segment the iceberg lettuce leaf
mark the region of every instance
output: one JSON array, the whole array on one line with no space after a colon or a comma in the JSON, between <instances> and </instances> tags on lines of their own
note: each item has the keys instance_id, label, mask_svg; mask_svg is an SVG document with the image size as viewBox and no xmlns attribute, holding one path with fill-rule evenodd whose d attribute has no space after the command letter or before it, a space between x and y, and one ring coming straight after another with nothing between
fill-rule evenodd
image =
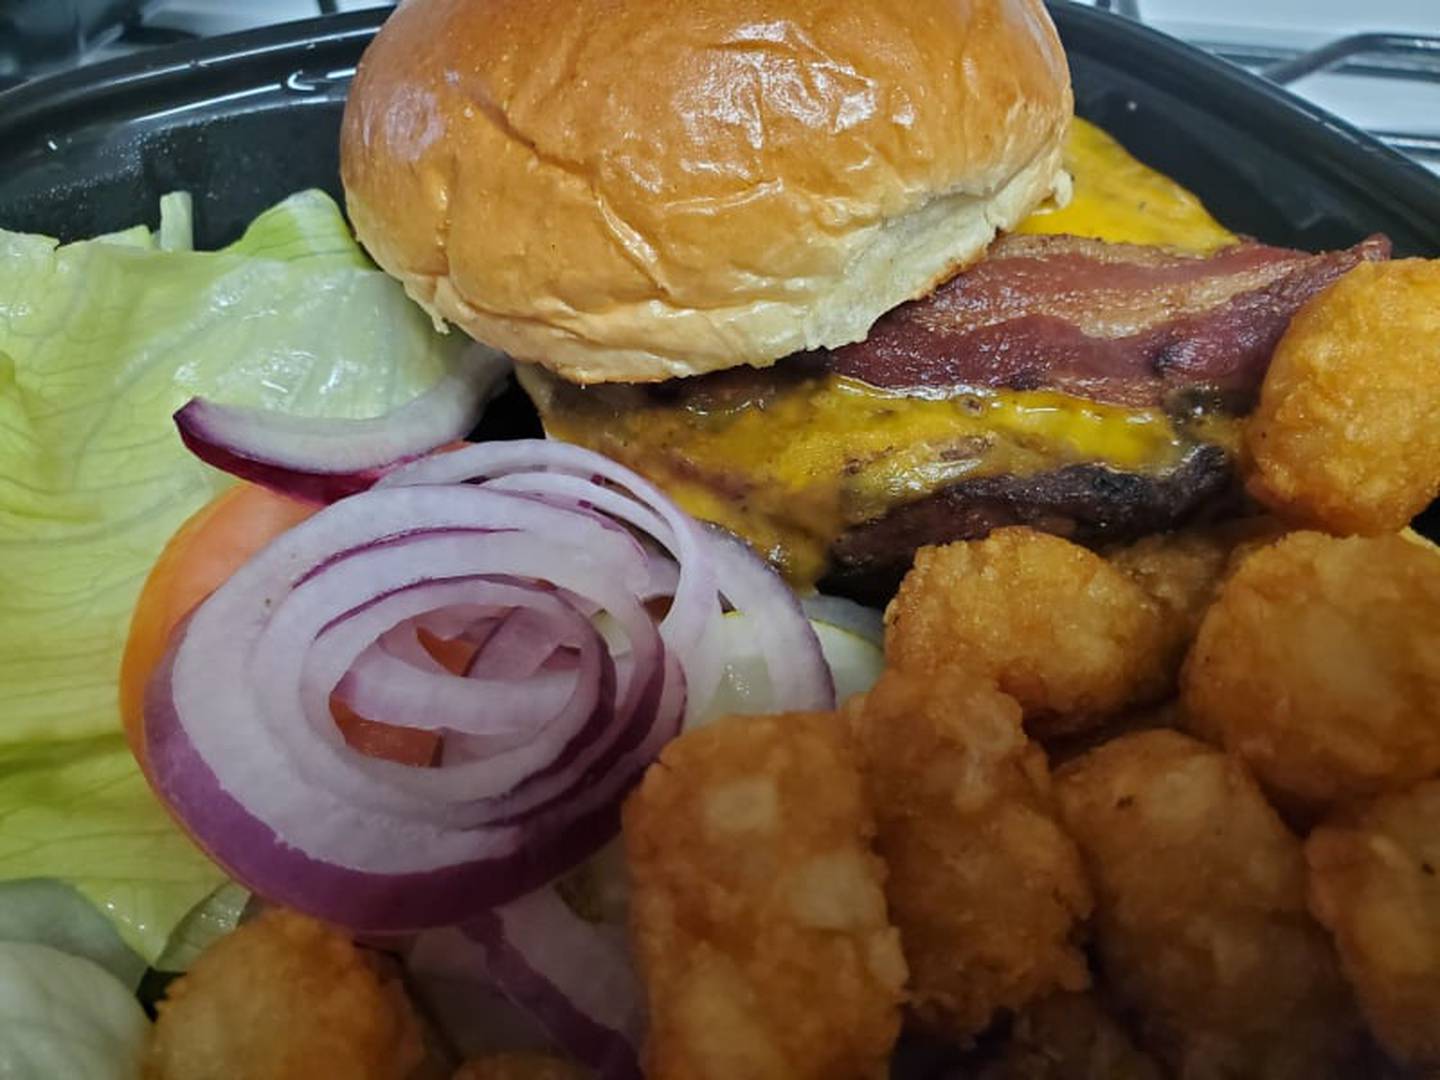
<instances>
[{"instance_id":1,"label":"iceberg lettuce leaf","mask_svg":"<svg viewBox=\"0 0 1440 1080\"><path fill-rule=\"evenodd\" d=\"M219 883L219 875L173 826L146 788L119 735L116 679L131 610L150 566L175 528L231 481L188 455L173 428L172 413L193 395L307 415L361 417L381 414L433 384L463 341L435 333L428 317L363 256L334 203L320 192L304 192L261 215L239 241L218 252L188 251L188 206L170 199L158 237L141 228L73 244L0 229L0 720L0 879L49 875L72 883L113 917L126 940L151 961L178 920Z\"/></svg>"},{"instance_id":2,"label":"iceberg lettuce leaf","mask_svg":"<svg viewBox=\"0 0 1440 1080\"><path fill-rule=\"evenodd\" d=\"M109 735L90 740L0 748L0 879L50 878L69 883L113 922L126 944L150 963L164 950L174 927L225 879L223 873L176 827L150 791L120 735Z\"/></svg>"}]
</instances>

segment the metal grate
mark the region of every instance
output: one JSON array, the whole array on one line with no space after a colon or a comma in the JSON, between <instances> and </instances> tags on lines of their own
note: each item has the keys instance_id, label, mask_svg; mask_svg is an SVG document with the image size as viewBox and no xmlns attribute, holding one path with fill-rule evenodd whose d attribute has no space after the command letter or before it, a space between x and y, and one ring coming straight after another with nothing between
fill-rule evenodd
<instances>
[{"instance_id":1,"label":"metal grate","mask_svg":"<svg viewBox=\"0 0 1440 1080\"><path fill-rule=\"evenodd\" d=\"M1316 48L1304 49L1192 39L1191 43L1285 86L1309 76L1322 74L1346 77L1394 80L1401 83L1423 83L1440 88L1440 36L1390 33L1362 33L1342 37ZM1435 132L1371 127L1370 133L1399 151L1440 169L1440 135ZM1139 0L1095 0L1093 6L1144 22Z\"/></svg>"}]
</instances>

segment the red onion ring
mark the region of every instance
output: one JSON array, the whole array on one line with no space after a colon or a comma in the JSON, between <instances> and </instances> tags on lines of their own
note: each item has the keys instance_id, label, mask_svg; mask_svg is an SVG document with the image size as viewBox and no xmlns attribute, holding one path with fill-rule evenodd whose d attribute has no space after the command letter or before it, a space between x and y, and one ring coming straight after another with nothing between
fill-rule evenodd
<instances>
[{"instance_id":1,"label":"red onion ring","mask_svg":"<svg viewBox=\"0 0 1440 1080\"><path fill-rule=\"evenodd\" d=\"M507 1052L526 1051L549 1054L561 1053L554 1040L523 1007L517 1006L504 995L485 971L481 947L458 927L429 930L406 938L400 949L403 955L407 987L439 1032L445 1044L452 1048L461 1060ZM385 937L380 947L395 950L395 938Z\"/></svg>"},{"instance_id":2,"label":"red onion ring","mask_svg":"<svg viewBox=\"0 0 1440 1080\"><path fill-rule=\"evenodd\" d=\"M152 781L188 830L233 875L259 894L363 932L390 932L459 923L528 894L587 857L618 831L618 804L696 702L708 701L724 662L714 646L723 602L751 614L765 638L778 710L833 706L833 688L815 635L788 588L737 540L702 529L639 476L598 455L553 441L478 444L398 467L372 490L336 502L274 541L203 603L179 630L146 698L146 743ZM347 745L330 712L332 694L369 720L439 732L444 746L436 767L411 766L367 756ZM469 643L476 653L462 674L445 669L419 644L420 630ZM645 604L658 596L670 602L658 624Z\"/></svg>"},{"instance_id":3,"label":"red onion ring","mask_svg":"<svg viewBox=\"0 0 1440 1080\"><path fill-rule=\"evenodd\" d=\"M194 398L173 415L182 441L197 457L226 472L307 501L327 503L369 488L389 468L463 437L471 431L513 367L504 354L477 344L466 350L435 386L384 416L365 419L309 418Z\"/></svg>"},{"instance_id":4,"label":"red onion ring","mask_svg":"<svg viewBox=\"0 0 1440 1080\"><path fill-rule=\"evenodd\" d=\"M544 889L490 911L464 925L463 931L481 950L477 965L504 995L527 1012L561 1048L594 1071L603 1080L643 1080L639 1061L646 1021L643 995L626 946L623 928L588 923L575 915L553 889Z\"/></svg>"}]
</instances>

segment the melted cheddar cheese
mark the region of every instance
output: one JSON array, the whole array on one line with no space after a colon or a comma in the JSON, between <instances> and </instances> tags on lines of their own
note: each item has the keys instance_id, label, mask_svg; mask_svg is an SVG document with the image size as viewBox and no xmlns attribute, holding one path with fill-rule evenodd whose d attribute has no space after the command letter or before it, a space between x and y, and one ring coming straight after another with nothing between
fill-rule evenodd
<instances>
[{"instance_id":1,"label":"melted cheddar cheese","mask_svg":"<svg viewBox=\"0 0 1440 1080\"><path fill-rule=\"evenodd\" d=\"M753 381L749 394L712 396L690 393L670 402L627 387L577 388L539 374L530 375L550 435L600 450L659 483L687 512L741 534L799 585L812 584L824 571L829 547L845 529L960 480L1003 474L1027 475L1079 462L1101 462L1126 471L1161 472L1176 465L1201 432L1190 426L1182 432L1162 410L1113 407L1053 392L967 391L948 396L905 396L827 373L784 378L777 373ZM1073 179L1073 197L1066 208L1044 207L1022 224L1019 231L1072 234L1207 253L1234 240L1188 191L1138 162L1104 132L1077 118L1067 142L1066 165ZM1233 442L1232 421L1213 417L1202 420L1206 441Z\"/></svg>"},{"instance_id":2,"label":"melted cheddar cheese","mask_svg":"<svg viewBox=\"0 0 1440 1080\"><path fill-rule=\"evenodd\" d=\"M664 488L686 511L743 535L796 582L813 582L823 571L828 547L844 529L882 515L886 510L962 480L1001 474L1025 475L1083 462L1100 462L1125 471L1160 471L1175 466L1193 442L1163 411L1106 405L1047 391L972 391L935 398L895 395L837 375L817 375L786 386L762 399L748 399L719 408L681 407L636 396L618 400L614 391L559 387L546 426L553 436L587 445L634 467Z\"/></svg>"},{"instance_id":3,"label":"melted cheddar cheese","mask_svg":"<svg viewBox=\"0 0 1440 1080\"><path fill-rule=\"evenodd\" d=\"M1236 236L1215 221L1193 194L1164 175L1140 163L1103 130L1077 117L1072 121L1064 153L1065 166L1073 181L1073 196L1063 209L1052 203L1042 205L1015 230L1019 233L1080 235L1112 242L1164 246L1205 254L1235 242Z\"/></svg>"}]
</instances>

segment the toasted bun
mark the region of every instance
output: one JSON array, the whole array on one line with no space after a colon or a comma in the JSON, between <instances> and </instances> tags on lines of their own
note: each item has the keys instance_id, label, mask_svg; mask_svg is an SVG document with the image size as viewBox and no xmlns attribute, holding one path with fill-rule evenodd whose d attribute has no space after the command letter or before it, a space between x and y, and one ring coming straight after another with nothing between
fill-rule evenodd
<instances>
[{"instance_id":1,"label":"toasted bun","mask_svg":"<svg viewBox=\"0 0 1440 1080\"><path fill-rule=\"evenodd\" d=\"M932 289L1061 185L1060 145L1073 106L1065 57L1040 0L406 0L390 18L361 61L345 111L341 170L351 219L364 246L430 313L523 360L538 361L575 382L660 380L743 364L764 365L795 351L859 341L879 314Z\"/></svg>"}]
</instances>

